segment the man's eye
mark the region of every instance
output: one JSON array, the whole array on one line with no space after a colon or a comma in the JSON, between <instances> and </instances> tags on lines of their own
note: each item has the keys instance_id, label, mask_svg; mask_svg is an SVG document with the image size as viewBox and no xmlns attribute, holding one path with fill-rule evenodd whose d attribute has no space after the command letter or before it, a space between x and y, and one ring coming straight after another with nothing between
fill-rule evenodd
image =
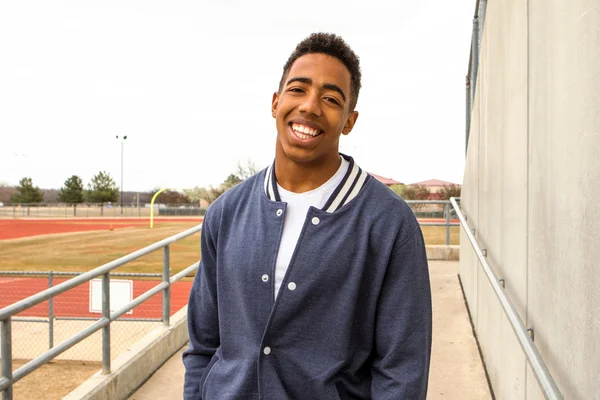
<instances>
[{"instance_id":1,"label":"man's eye","mask_svg":"<svg viewBox=\"0 0 600 400\"><path fill-rule=\"evenodd\" d=\"M305 92L302 89L298 88L291 88L287 91L299 93Z\"/></svg>"},{"instance_id":2,"label":"man's eye","mask_svg":"<svg viewBox=\"0 0 600 400\"><path fill-rule=\"evenodd\" d=\"M340 104L335 98L329 97L325 97L325 101L326 100L333 103L333 104L340 105Z\"/></svg>"}]
</instances>

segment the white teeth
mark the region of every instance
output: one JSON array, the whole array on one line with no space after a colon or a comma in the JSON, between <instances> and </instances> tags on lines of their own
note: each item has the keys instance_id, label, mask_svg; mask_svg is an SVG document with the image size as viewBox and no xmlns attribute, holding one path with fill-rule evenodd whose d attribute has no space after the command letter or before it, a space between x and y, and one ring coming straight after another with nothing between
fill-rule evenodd
<instances>
[{"instance_id":1,"label":"white teeth","mask_svg":"<svg viewBox=\"0 0 600 400\"><path fill-rule=\"evenodd\" d=\"M304 136L309 135L313 137L317 136L319 132L319 130L308 127L303 125L297 124L292 124L292 129L297 133L303 134L300 136Z\"/></svg>"}]
</instances>

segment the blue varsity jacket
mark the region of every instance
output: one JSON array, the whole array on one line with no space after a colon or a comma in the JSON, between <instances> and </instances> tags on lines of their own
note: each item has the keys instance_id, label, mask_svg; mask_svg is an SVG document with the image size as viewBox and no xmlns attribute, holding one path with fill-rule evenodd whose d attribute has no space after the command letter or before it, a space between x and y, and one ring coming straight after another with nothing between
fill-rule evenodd
<instances>
[{"instance_id":1,"label":"blue varsity jacket","mask_svg":"<svg viewBox=\"0 0 600 400\"><path fill-rule=\"evenodd\" d=\"M426 398L430 357L432 316L428 267L422 233L413 212L400 197L358 167L350 157L345 156L350 163L348 172L323 209L310 208L280 291L274 301L274 282L275 264L287 205L279 200L273 165L231 189L210 205L204 220L201 238L202 259L191 290L188 309L189 346L183 355L185 370L184 399L238 400L332 399L417 400Z\"/></svg>"}]
</instances>

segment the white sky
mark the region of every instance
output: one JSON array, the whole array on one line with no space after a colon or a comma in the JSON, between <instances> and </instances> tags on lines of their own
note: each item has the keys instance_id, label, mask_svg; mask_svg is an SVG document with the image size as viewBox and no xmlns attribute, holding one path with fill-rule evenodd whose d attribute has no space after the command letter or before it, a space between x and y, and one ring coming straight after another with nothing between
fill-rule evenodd
<instances>
[{"instance_id":1,"label":"white sky","mask_svg":"<svg viewBox=\"0 0 600 400\"><path fill-rule=\"evenodd\" d=\"M465 117L465 83L475 0L457 1L339 1L307 0L300 2L266 1L6 1L0 2L0 183L15 184L24 176L31 176L36 187L59 188L70 175L80 175L86 185L100 169L109 172L120 186L121 144L114 136L128 135L124 148L124 190L149 190L156 187L185 188L220 184L236 168L237 161L253 160L260 170L273 161L275 144L275 122L270 113L271 98L278 85L283 65L297 43L314 31L339 33L361 58L363 84L358 103L359 118L351 135L342 138L341 151L350 155L367 171L408 183L434 178L461 183L464 165Z\"/></svg>"}]
</instances>

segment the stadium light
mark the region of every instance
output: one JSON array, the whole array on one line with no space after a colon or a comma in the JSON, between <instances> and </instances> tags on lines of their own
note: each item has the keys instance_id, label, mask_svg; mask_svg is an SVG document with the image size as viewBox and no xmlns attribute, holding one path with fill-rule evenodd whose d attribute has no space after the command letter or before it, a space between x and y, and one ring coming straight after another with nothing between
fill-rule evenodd
<instances>
[{"instance_id":1,"label":"stadium light","mask_svg":"<svg viewBox=\"0 0 600 400\"><path fill-rule=\"evenodd\" d=\"M120 200L120 204L121 214L123 214L123 146L124 142L127 138L127 135L121 137L121 181ZM117 134L116 138L119 139L119 137Z\"/></svg>"}]
</instances>

